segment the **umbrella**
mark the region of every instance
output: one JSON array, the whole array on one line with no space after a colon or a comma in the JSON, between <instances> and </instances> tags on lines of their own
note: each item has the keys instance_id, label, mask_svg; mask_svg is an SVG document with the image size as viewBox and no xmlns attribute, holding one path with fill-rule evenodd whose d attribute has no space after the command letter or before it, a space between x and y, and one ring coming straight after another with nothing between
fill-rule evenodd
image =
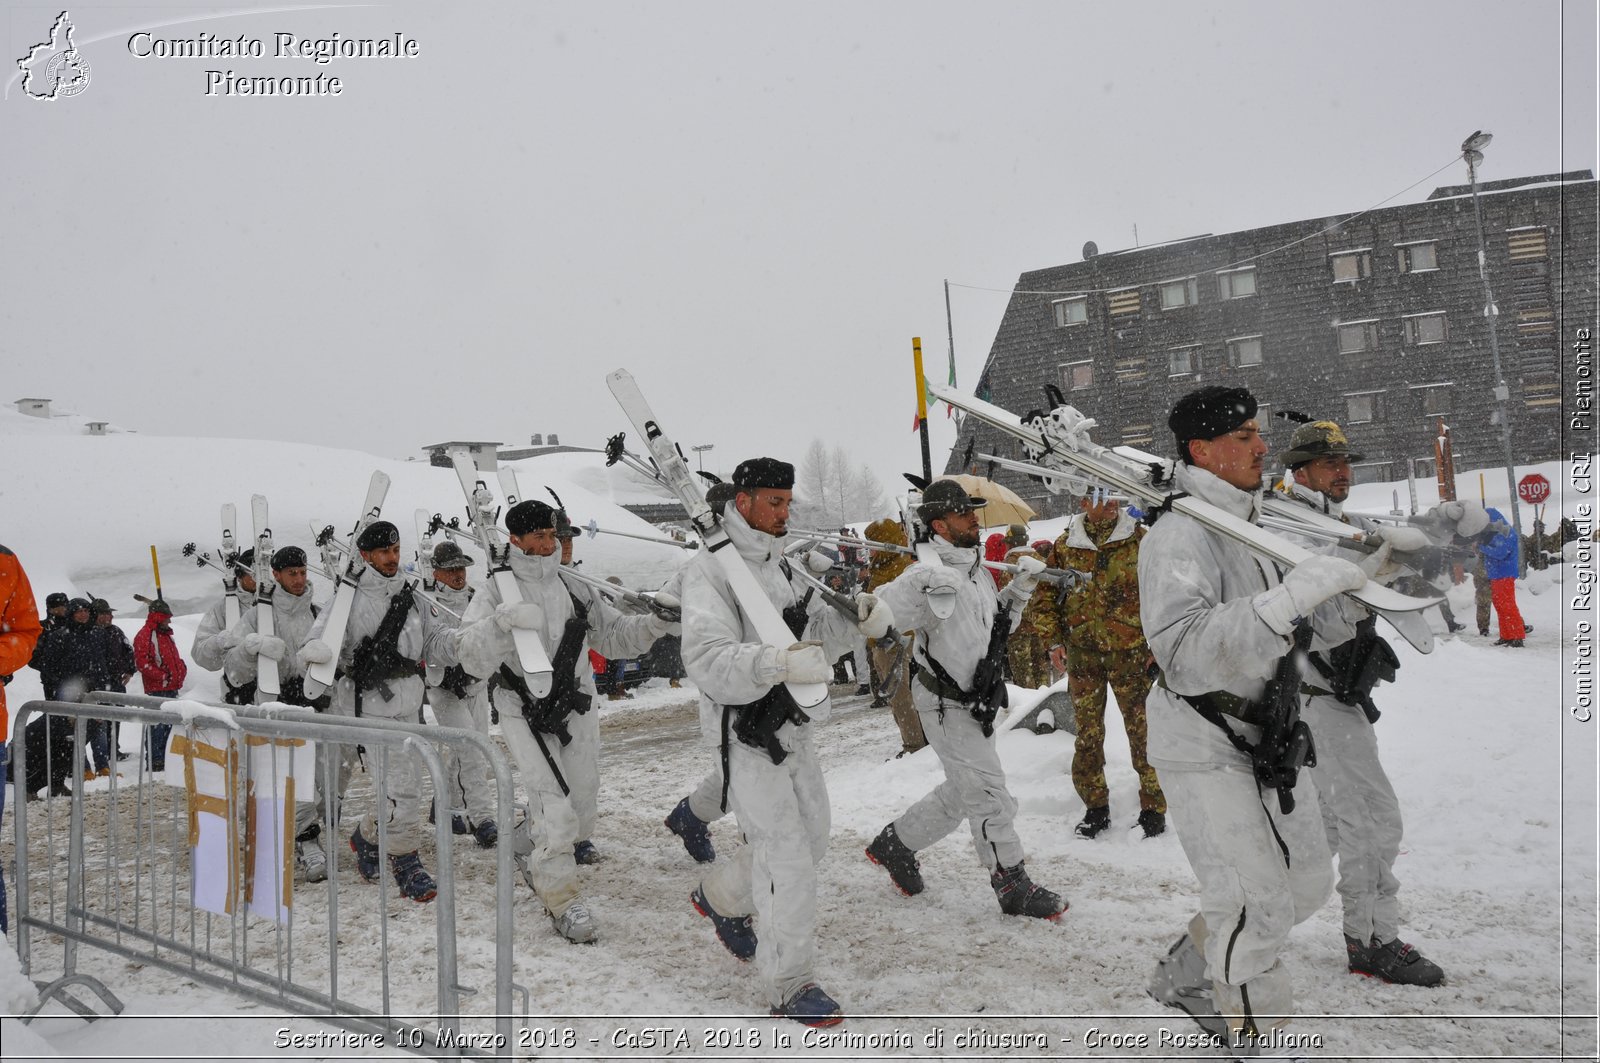
<instances>
[{"instance_id":1,"label":"umbrella","mask_svg":"<svg viewBox=\"0 0 1600 1063\"><path fill-rule=\"evenodd\" d=\"M955 480L971 495L983 498L988 504L983 508L976 511L984 528L1002 525L1025 524L1037 515L1035 510L1011 489L987 478L969 474L958 474L938 478Z\"/></svg>"}]
</instances>

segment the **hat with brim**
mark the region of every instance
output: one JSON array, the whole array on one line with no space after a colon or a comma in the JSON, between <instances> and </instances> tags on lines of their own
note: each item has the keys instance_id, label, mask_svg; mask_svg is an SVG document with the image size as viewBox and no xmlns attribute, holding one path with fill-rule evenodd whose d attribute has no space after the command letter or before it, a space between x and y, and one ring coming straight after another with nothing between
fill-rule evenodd
<instances>
[{"instance_id":1,"label":"hat with brim","mask_svg":"<svg viewBox=\"0 0 1600 1063\"><path fill-rule=\"evenodd\" d=\"M918 508L918 514L925 523L952 513L965 513L986 507L988 501L978 496L970 495L962 485L954 480L944 479L932 482L923 493L921 502Z\"/></svg>"},{"instance_id":2,"label":"hat with brim","mask_svg":"<svg viewBox=\"0 0 1600 1063\"><path fill-rule=\"evenodd\" d=\"M1331 421L1315 421L1300 425L1295 431L1291 439L1289 448L1281 457L1282 464L1288 468L1293 469L1322 457L1343 457L1353 462L1361 461L1364 456L1351 448L1349 441L1338 424Z\"/></svg>"}]
</instances>

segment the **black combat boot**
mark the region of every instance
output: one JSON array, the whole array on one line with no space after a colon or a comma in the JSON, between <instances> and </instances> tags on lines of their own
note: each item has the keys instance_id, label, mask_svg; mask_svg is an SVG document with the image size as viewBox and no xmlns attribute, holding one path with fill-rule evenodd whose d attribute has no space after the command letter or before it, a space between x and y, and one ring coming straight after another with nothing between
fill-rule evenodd
<instances>
[{"instance_id":1,"label":"black combat boot","mask_svg":"<svg viewBox=\"0 0 1600 1063\"><path fill-rule=\"evenodd\" d=\"M1068 908L1067 902L1055 893L1032 883L1022 862L1012 868L997 868L991 875L991 883L1003 912L1008 915L1020 915L1056 921Z\"/></svg>"},{"instance_id":2,"label":"black combat boot","mask_svg":"<svg viewBox=\"0 0 1600 1063\"><path fill-rule=\"evenodd\" d=\"M1087 807L1083 820L1075 827L1075 833L1080 837L1092 839L1110 827L1109 807Z\"/></svg>"},{"instance_id":3,"label":"black combat boot","mask_svg":"<svg viewBox=\"0 0 1600 1063\"><path fill-rule=\"evenodd\" d=\"M914 896L921 893L925 887L914 851L901 842L892 823L885 827L865 850L870 861L887 869L894 885L906 896Z\"/></svg>"}]
</instances>

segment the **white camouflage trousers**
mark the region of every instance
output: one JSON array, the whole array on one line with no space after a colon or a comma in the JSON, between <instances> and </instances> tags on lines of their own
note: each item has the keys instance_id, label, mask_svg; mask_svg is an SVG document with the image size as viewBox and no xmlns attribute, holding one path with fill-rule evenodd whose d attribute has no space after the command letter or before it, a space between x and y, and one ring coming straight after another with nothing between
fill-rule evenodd
<instances>
[{"instance_id":1,"label":"white camouflage trousers","mask_svg":"<svg viewBox=\"0 0 1600 1063\"><path fill-rule=\"evenodd\" d=\"M986 868L1013 867L1024 861L1024 850L1014 826L1017 804L1008 789L993 735L984 737L981 727L964 706L947 701L941 720L937 696L916 680L911 680L912 695L929 745L934 749L944 770L945 780L913 805L893 823L901 842L915 851L921 851L951 833L965 820L968 824L978 858Z\"/></svg>"},{"instance_id":2,"label":"white camouflage trousers","mask_svg":"<svg viewBox=\"0 0 1600 1063\"><path fill-rule=\"evenodd\" d=\"M475 749L466 749L450 744L440 746L447 781L445 792L436 803L436 814L442 815L464 808L468 820L474 825L496 820L496 799L492 773L487 757ZM439 687L428 689L428 700L439 725L488 735L490 709L486 692L480 691L462 699Z\"/></svg>"},{"instance_id":3,"label":"white camouflage trousers","mask_svg":"<svg viewBox=\"0 0 1600 1063\"><path fill-rule=\"evenodd\" d=\"M558 737L542 734L543 750L525 721L516 696L503 692L495 694L503 737L518 768L529 801L530 831L533 847L529 865L535 891L552 916L560 916L581 895L573 851L576 842L588 838L595 821L598 787L598 717L593 707L585 714L573 714L566 720L572 742L564 747ZM556 774L558 770L570 793L564 793Z\"/></svg>"},{"instance_id":4,"label":"white camouflage trousers","mask_svg":"<svg viewBox=\"0 0 1600 1063\"><path fill-rule=\"evenodd\" d=\"M1318 910L1332 891L1331 863L1314 786L1303 772L1293 792L1297 804L1290 815L1280 813L1277 792L1260 789L1248 760L1230 746L1218 746L1213 762L1150 759L1159 774L1175 829L1201 888L1201 911L1208 931L1204 952L1218 1010L1237 1028L1248 1012L1262 1032L1294 1012L1291 976L1278 957L1291 929ZM1217 742L1226 742L1218 729Z\"/></svg>"},{"instance_id":5,"label":"white camouflage trousers","mask_svg":"<svg viewBox=\"0 0 1600 1063\"><path fill-rule=\"evenodd\" d=\"M1393 872L1403 833L1402 815L1396 794L1380 762L1375 730L1360 708L1345 704L1330 696L1312 696L1303 701L1302 717L1312 729L1318 765L1310 770L1321 804L1329 845L1339 858L1337 888L1342 900L1344 933L1365 943L1374 936L1387 942L1399 935L1399 883Z\"/></svg>"},{"instance_id":6,"label":"white camouflage trousers","mask_svg":"<svg viewBox=\"0 0 1600 1063\"><path fill-rule=\"evenodd\" d=\"M826 853L831 823L831 812L825 781L806 727L782 764L774 765L767 754L736 740L730 741L730 802L745 841L729 859L718 859L700 883L707 899L718 914L733 917L754 915L758 942L755 960L771 1004L778 1007L815 978L816 866Z\"/></svg>"}]
</instances>

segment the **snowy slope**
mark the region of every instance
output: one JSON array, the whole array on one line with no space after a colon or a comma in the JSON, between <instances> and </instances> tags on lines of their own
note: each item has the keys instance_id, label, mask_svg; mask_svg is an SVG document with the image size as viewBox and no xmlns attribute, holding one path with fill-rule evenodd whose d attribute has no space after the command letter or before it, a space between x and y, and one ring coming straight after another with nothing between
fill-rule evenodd
<instances>
[{"instance_id":1,"label":"snowy slope","mask_svg":"<svg viewBox=\"0 0 1600 1063\"><path fill-rule=\"evenodd\" d=\"M572 1049L571 1056L654 1055L613 1041L660 1025L691 1032L694 1046L674 1056L933 1056L921 1039L944 1031L944 1053L976 1058L1217 1058L1212 1051L1090 1048L1087 1030L1155 1040L1163 1029L1186 1032L1185 1020L1144 997L1143 980L1196 905L1196 887L1177 838L1138 839L1136 782L1118 724L1109 722L1107 748L1115 829L1093 843L1071 835L1083 807L1070 786L1071 738L1011 733L1000 738L1034 878L1067 894L1073 908L1057 926L1001 918L964 828L921 854L929 891L904 899L860 853L873 834L942 778L932 752L891 760L898 743L889 715L847 695L820 739L834 813L830 851L819 871L819 976L847 1011L846 1033L912 1037L914 1049L811 1049L775 1050L750 968L730 959L686 901L699 876L660 819L712 764L695 734L693 691L654 685L632 703L604 706L601 815L595 839L609 859L582 875L603 929L599 945L578 949L556 939L525 886L517 885L517 982L536 987L533 1008L545 1027L572 1025L601 1039ZM1594 1020L1574 1024L1564 1042L1558 1014L1593 1013L1595 997L1595 726L1571 719L1566 568L1533 575L1519 597L1534 631L1523 651L1497 649L1471 631L1423 658L1395 639L1402 665L1396 684L1379 692L1382 751L1406 814L1407 837L1398 867L1407 935L1449 971L1450 983L1432 991L1386 986L1344 973L1336 898L1293 934L1288 951L1303 1015L1293 1028L1323 1037L1310 1058L1593 1056ZM373 467L394 476L391 502L408 549L412 508L459 511L459 490L448 470L295 444L31 431L0 414L0 443L11 460L0 484L1 539L21 555L39 589L93 590L128 608L133 591L148 591L148 544L157 543L170 596L192 614L215 594L215 577L172 560L188 538L209 546L219 501L271 497L280 541L306 544L308 520L347 526ZM27 1031L3 1019L0 1044L4 1058L171 1055L166 1026L137 1016L178 1015L187 1058L288 1058L272 1046L280 1025L303 1032L326 1028L305 1019L285 1020L162 972L95 956L89 961L130 1005L127 1016L89 1024L57 1010ZM485 978L493 926L487 854L458 853L464 983L480 990L466 1005L480 1016L493 998ZM683 552L604 537L578 543L587 566L646 578L671 571ZM647 532L578 472L528 463L566 499L576 518ZM952 1041L969 1027L1052 1037L1049 1051L953 1050ZM710 1052L700 1039L702 1030L766 1033L766 1047ZM340 946L347 978L377 956L373 942L354 934ZM1359 509L1388 510L1389 485L1357 488ZM7 691L13 703L38 695L34 672L24 671ZM719 853L732 852L737 832L730 817L712 827ZM430 921L397 919L389 933L432 935ZM1471 622L1471 587L1451 592L1458 616ZM0 859L10 864L12 818L0 825ZM214 693L214 678L198 673L190 691ZM38 962L59 964L59 948L37 947ZM194 616L179 616L180 644L187 646ZM399 1011L421 1011L426 1002L398 1000Z\"/></svg>"}]
</instances>

